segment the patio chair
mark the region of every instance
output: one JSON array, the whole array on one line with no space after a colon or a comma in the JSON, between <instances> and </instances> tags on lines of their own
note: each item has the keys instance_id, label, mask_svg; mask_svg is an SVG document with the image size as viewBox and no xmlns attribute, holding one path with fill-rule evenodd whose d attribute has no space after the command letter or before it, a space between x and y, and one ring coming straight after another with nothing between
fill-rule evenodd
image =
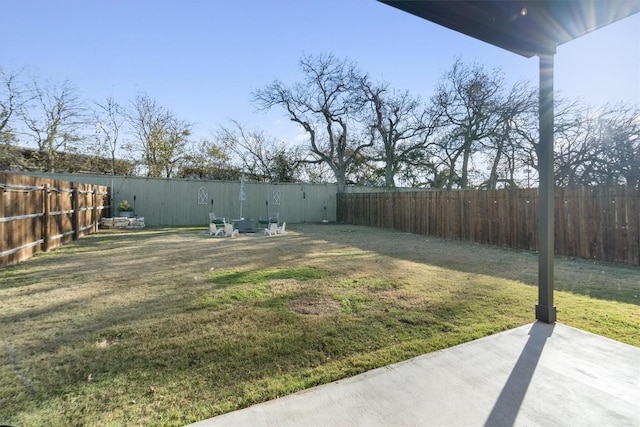
<instances>
[{"instance_id":1,"label":"patio chair","mask_svg":"<svg viewBox=\"0 0 640 427\"><path fill-rule=\"evenodd\" d=\"M209 225L209 235L212 236L219 236L224 235L226 222L223 218L214 218Z\"/></svg>"},{"instance_id":2,"label":"patio chair","mask_svg":"<svg viewBox=\"0 0 640 427\"><path fill-rule=\"evenodd\" d=\"M286 222L284 222L283 221L282 226L277 227L276 233L279 234L286 234Z\"/></svg>"},{"instance_id":3,"label":"patio chair","mask_svg":"<svg viewBox=\"0 0 640 427\"><path fill-rule=\"evenodd\" d=\"M234 227L232 223L225 223L224 226L223 232L226 237L235 237L239 235L239 229L235 228L234 230Z\"/></svg>"},{"instance_id":4,"label":"patio chair","mask_svg":"<svg viewBox=\"0 0 640 427\"><path fill-rule=\"evenodd\" d=\"M269 224L269 227L264 229L264 235L272 236L277 234L278 225L274 222Z\"/></svg>"}]
</instances>

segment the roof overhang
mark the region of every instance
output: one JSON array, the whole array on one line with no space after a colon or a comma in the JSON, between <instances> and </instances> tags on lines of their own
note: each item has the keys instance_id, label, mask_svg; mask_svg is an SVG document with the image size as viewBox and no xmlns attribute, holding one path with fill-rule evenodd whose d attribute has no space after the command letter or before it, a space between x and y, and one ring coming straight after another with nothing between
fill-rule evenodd
<instances>
[{"instance_id":1,"label":"roof overhang","mask_svg":"<svg viewBox=\"0 0 640 427\"><path fill-rule=\"evenodd\" d=\"M640 0L485 0L481 1L475 0L378 0L384 3L422 18L526 57L554 54L557 46L636 13L640 12Z\"/></svg>"}]
</instances>

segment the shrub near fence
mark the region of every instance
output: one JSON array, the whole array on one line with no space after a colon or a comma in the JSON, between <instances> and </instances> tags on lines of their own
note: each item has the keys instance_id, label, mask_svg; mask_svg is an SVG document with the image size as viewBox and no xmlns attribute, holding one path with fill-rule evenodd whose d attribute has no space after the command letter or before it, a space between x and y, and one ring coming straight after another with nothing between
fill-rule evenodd
<instances>
[{"instance_id":1,"label":"shrub near fence","mask_svg":"<svg viewBox=\"0 0 640 427\"><path fill-rule=\"evenodd\" d=\"M337 218L339 222L394 229L401 231L512 248L530 250L538 250L538 189L416 191L412 192L337 194ZM621 186L607 187L579 187L557 188L555 192L555 252L560 255L640 265L640 189Z\"/></svg>"},{"instance_id":2,"label":"shrub near fence","mask_svg":"<svg viewBox=\"0 0 640 427\"><path fill-rule=\"evenodd\" d=\"M50 250L65 243L97 230L103 209L108 208L107 195L108 187L4 173L0 173L0 243L0 267L17 263L30 257L37 252Z\"/></svg>"}]
</instances>

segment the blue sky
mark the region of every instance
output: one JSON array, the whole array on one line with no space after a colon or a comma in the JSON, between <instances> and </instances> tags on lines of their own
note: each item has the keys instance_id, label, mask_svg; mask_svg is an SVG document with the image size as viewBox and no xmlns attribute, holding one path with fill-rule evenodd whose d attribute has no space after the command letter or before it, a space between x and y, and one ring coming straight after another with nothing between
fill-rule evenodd
<instances>
[{"instance_id":1,"label":"blue sky","mask_svg":"<svg viewBox=\"0 0 640 427\"><path fill-rule=\"evenodd\" d=\"M430 96L440 76L449 69L457 57L482 64L488 69L501 67L510 83L518 79L529 79L537 83L538 59L527 59L420 19L373 0L53 0L2 0L0 65L6 70L26 69L26 74L40 81L71 81L86 100L101 100L111 95L126 104L139 92L144 91L182 119L194 122L194 135L206 136L230 119L264 130L278 139L293 140L297 132L279 109L268 113L256 112L250 101L250 92L277 79L289 84L301 80L297 62L303 54L332 53L352 60L373 77L426 98ZM640 104L640 13L559 47L555 60L555 89L561 94L596 106L612 100Z\"/></svg>"}]
</instances>

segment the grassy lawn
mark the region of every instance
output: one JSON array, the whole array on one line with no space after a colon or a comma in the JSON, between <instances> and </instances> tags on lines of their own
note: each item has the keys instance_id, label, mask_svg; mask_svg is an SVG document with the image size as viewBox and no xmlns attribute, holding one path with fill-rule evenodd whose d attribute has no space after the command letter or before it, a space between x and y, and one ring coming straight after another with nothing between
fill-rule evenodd
<instances>
[{"instance_id":1,"label":"grassy lawn","mask_svg":"<svg viewBox=\"0 0 640 427\"><path fill-rule=\"evenodd\" d=\"M149 229L138 231L104 231L16 266L0 269L0 424L35 426L183 425L334 380L532 322L537 298L537 258L535 254L357 226L304 224L291 226L288 235L269 237L209 238L199 229ZM556 302L559 322L640 347L640 269L578 260L556 259Z\"/></svg>"}]
</instances>

